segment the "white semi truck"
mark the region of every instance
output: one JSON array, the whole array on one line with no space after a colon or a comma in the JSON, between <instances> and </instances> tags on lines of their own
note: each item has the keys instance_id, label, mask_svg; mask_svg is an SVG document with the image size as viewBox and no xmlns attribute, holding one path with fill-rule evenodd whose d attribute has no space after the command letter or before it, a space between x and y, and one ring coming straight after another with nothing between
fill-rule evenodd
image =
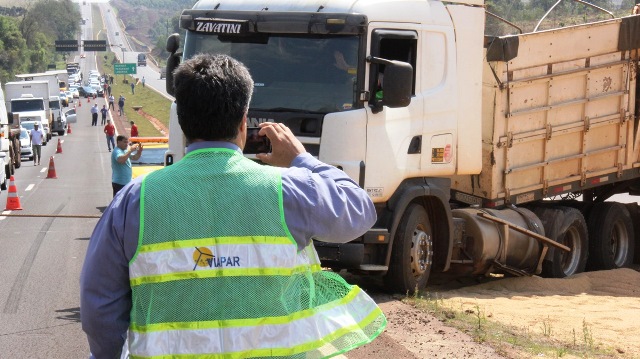
<instances>
[{"instance_id":1,"label":"white semi truck","mask_svg":"<svg viewBox=\"0 0 640 359\"><path fill-rule=\"evenodd\" d=\"M65 116L62 110L62 104L59 96L61 84L66 87L66 81L68 81L68 76L66 70L52 70L42 73L20 74L16 75L17 80L30 82L31 81L46 81L48 84L48 92L46 96L42 95L46 100L45 104L50 117L48 122L49 122L50 133L56 133L60 136L63 136L67 130L67 124Z\"/></svg>"},{"instance_id":2,"label":"white semi truck","mask_svg":"<svg viewBox=\"0 0 640 359\"><path fill-rule=\"evenodd\" d=\"M345 244L315 243L323 266L362 274L383 276L387 289L404 293L424 288L431 273L481 274L502 273L564 277L586 270L621 268L632 263L640 229L638 205L607 201L613 194L640 194L640 135L636 90L640 40L640 16L630 16L552 30L504 36L484 35L486 13L483 0L428 1L424 0L338 0L293 2L285 0L202 0L181 14L180 27L187 31L182 49L177 33L168 37L167 91L173 92L172 72L181 61L200 53L225 53L243 62L249 69L256 84L248 115L249 128L265 121L284 122L315 157L341 169L365 189L377 207L378 221L368 233ZM167 166L183 157L185 146L173 103L170 120L170 149L165 156Z\"/></svg>"},{"instance_id":3,"label":"white semi truck","mask_svg":"<svg viewBox=\"0 0 640 359\"><path fill-rule=\"evenodd\" d=\"M14 131L19 131L19 121L38 121L43 124L48 123L50 129L53 116L51 111L47 105L49 101L49 85L48 81L18 81L14 82L9 82L5 84L5 106L9 113L9 117L16 121L12 127ZM44 138L43 144L47 143L50 138Z\"/></svg>"},{"instance_id":4,"label":"white semi truck","mask_svg":"<svg viewBox=\"0 0 640 359\"><path fill-rule=\"evenodd\" d=\"M3 157L4 173L7 179L16 172L14 171L21 166L21 148L19 136L19 129L11 131L14 124L13 118L8 116L8 112L5 103L4 92L0 86L0 156Z\"/></svg>"}]
</instances>

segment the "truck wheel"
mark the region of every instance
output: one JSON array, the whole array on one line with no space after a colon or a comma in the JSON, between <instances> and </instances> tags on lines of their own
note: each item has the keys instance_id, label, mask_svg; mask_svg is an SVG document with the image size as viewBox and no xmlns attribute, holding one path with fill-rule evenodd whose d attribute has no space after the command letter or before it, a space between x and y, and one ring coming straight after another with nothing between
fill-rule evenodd
<instances>
[{"instance_id":1,"label":"truck wheel","mask_svg":"<svg viewBox=\"0 0 640 359\"><path fill-rule=\"evenodd\" d=\"M550 256L543 262L542 271L542 276L553 278L562 278L583 272L585 270L588 254L588 231L586 222L582 214L578 209L567 207L557 207L555 215L552 215L554 209L548 209L542 212L536 211L544 225L547 236L552 239L571 248L571 252L567 252L554 248Z\"/></svg>"},{"instance_id":2,"label":"truck wheel","mask_svg":"<svg viewBox=\"0 0 640 359\"><path fill-rule=\"evenodd\" d=\"M632 263L634 250L634 237L633 224L628 210L624 205L616 202L603 202L594 204L589 216L589 224L588 224L590 240L589 251L589 259L586 266L590 270L605 270L626 267Z\"/></svg>"},{"instance_id":3,"label":"truck wheel","mask_svg":"<svg viewBox=\"0 0 640 359\"><path fill-rule=\"evenodd\" d=\"M636 203L627 203L626 206L631 216L632 222L634 224L635 246L635 251L634 256L633 263L640 264L640 206Z\"/></svg>"},{"instance_id":4,"label":"truck wheel","mask_svg":"<svg viewBox=\"0 0 640 359\"><path fill-rule=\"evenodd\" d=\"M417 204L411 204L407 208L402 217L395 235L393 244L389 270L385 277L385 287L389 290L402 293L413 293L426 287L432 266L433 248L432 229L427 212L423 207Z\"/></svg>"}]
</instances>

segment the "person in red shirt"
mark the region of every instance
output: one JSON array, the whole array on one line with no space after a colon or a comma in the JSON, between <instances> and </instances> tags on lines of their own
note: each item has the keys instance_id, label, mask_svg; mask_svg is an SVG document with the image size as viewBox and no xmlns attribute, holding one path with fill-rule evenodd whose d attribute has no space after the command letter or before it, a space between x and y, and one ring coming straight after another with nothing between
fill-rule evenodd
<instances>
[{"instance_id":1,"label":"person in red shirt","mask_svg":"<svg viewBox=\"0 0 640 359\"><path fill-rule=\"evenodd\" d=\"M131 127L131 133L130 137L138 137L138 129L134 122L135 121L130 121Z\"/></svg>"},{"instance_id":2,"label":"person in red shirt","mask_svg":"<svg viewBox=\"0 0 640 359\"><path fill-rule=\"evenodd\" d=\"M115 150L115 142L114 138L115 134L115 128L110 119L107 119L107 123L104 128L104 132L106 136L108 147L109 152L111 152L112 146Z\"/></svg>"}]
</instances>

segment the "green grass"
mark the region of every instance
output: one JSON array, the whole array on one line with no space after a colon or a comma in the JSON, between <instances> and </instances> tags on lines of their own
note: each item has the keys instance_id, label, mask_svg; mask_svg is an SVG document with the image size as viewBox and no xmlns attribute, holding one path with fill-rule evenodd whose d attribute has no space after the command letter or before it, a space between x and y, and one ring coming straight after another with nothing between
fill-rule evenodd
<instances>
[{"instance_id":1,"label":"green grass","mask_svg":"<svg viewBox=\"0 0 640 359\"><path fill-rule=\"evenodd\" d=\"M139 82L135 88L135 94L131 93L130 84L123 84L123 79L127 79L129 82L136 81L136 77L129 75L114 75L114 82L112 85L112 94L117 99L121 93L126 99L125 114L128 120L134 121L138 127L140 136L164 136L152 125L147 118L133 110L132 106L141 106L143 112L158 120L168 128L169 126L169 112L171 101L148 87L144 88ZM115 53L108 51L97 55L98 67L102 73L114 74ZM103 29L104 25L98 7L92 5L94 33L100 39L106 39L106 35ZM120 51L120 47L114 47L115 51Z\"/></svg>"},{"instance_id":2,"label":"green grass","mask_svg":"<svg viewBox=\"0 0 640 359\"><path fill-rule=\"evenodd\" d=\"M541 328L518 328L490 320L485 314L484 309L477 305L472 309L462 310L462 306L457 310L457 304L451 301L430 293L423 293L418 295L401 298L404 302L433 315L441 321L471 336L476 342L488 344L501 354L506 356L529 357L537 356L557 358L569 355L582 358L607 357L613 357L617 354L614 349L595 347L592 335L592 329L587 322L583 323L582 334L574 332L573 342L560 341L553 336L553 329L547 320Z\"/></svg>"},{"instance_id":3,"label":"green grass","mask_svg":"<svg viewBox=\"0 0 640 359\"><path fill-rule=\"evenodd\" d=\"M131 89L129 84L123 84L124 75L114 75L114 82L112 85L112 94L117 99L121 93L126 97L125 113L128 119L134 121L138 127L140 136L162 136L162 134L151 124L147 118L133 110L132 106L142 106L142 111L152 117L158 120L168 128L169 126L169 112L171 101L148 87L143 88L141 84L137 84L135 88L135 94L131 94ZM105 52L106 60L101 56L98 57L98 67L104 73L113 74L113 70L114 52ZM125 77L130 81L134 81L134 77L129 75Z\"/></svg>"}]
</instances>

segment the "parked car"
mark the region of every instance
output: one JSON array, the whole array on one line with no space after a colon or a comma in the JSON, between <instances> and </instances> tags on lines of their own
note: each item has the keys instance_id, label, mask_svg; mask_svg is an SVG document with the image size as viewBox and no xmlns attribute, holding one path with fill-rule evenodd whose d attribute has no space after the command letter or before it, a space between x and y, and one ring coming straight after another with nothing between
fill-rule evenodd
<instances>
[{"instance_id":1,"label":"parked car","mask_svg":"<svg viewBox=\"0 0 640 359\"><path fill-rule=\"evenodd\" d=\"M28 160L33 160L34 156L32 145L30 137L29 132L26 128L21 128L20 133L21 156L23 158L28 158Z\"/></svg>"},{"instance_id":2,"label":"parked car","mask_svg":"<svg viewBox=\"0 0 640 359\"><path fill-rule=\"evenodd\" d=\"M64 113L66 117L67 123L77 123L76 110L75 108L71 108L64 112Z\"/></svg>"},{"instance_id":3,"label":"parked car","mask_svg":"<svg viewBox=\"0 0 640 359\"><path fill-rule=\"evenodd\" d=\"M69 90L69 91L72 95L72 98L78 98L80 97L79 92L78 90L79 86L70 85Z\"/></svg>"},{"instance_id":4,"label":"parked car","mask_svg":"<svg viewBox=\"0 0 640 359\"><path fill-rule=\"evenodd\" d=\"M97 92L93 87L87 85L87 86L78 87L79 95L85 98L92 97L97 97Z\"/></svg>"},{"instance_id":5,"label":"parked car","mask_svg":"<svg viewBox=\"0 0 640 359\"><path fill-rule=\"evenodd\" d=\"M42 129L44 134L43 139L43 145L46 145L48 141L51 137L51 133L48 128L48 123L46 127L42 125L43 124L39 121L21 121L20 126L26 129L28 134L30 131L34 129L34 126L37 122L39 126Z\"/></svg>"},{"instance_id":6,"label":"parked car","mask_svg":"<svg viewBox=\"0 0 640 359\"><path fill-rule=\"evenodd\" d=\"M104 94L104 90L102 86L98 84L93 83L89 86L92 87L96 92L98 97L99 96L103 96Z\"/></svg>"},{"instance_id":7,"label":"parked car","mask_svg":"<svg viewBox=\"0 0 640 359\"><path fill-rule=\"evenodd\" d=\"M60 101L63 107L64 106L68 106L69 102L69 100L67 97L66 92L62 91L60 91L59 96Z\"/></svg>"},{"instance_id":8,"label":"parked car","mask_svg":"<svg viewBox=\"0 0 640 359\"><path fill-rule=\"evenodd\" d=\"M143 149L141 157L137 160L131 160L132 172L132 177L135 178L139 176L143 176L160 168L164 167L164 157L165 153L168 149L168 138L164 137L131 137L129 140L131 144L138 143L142 143Z\"/></svg>"}]
</instances>

